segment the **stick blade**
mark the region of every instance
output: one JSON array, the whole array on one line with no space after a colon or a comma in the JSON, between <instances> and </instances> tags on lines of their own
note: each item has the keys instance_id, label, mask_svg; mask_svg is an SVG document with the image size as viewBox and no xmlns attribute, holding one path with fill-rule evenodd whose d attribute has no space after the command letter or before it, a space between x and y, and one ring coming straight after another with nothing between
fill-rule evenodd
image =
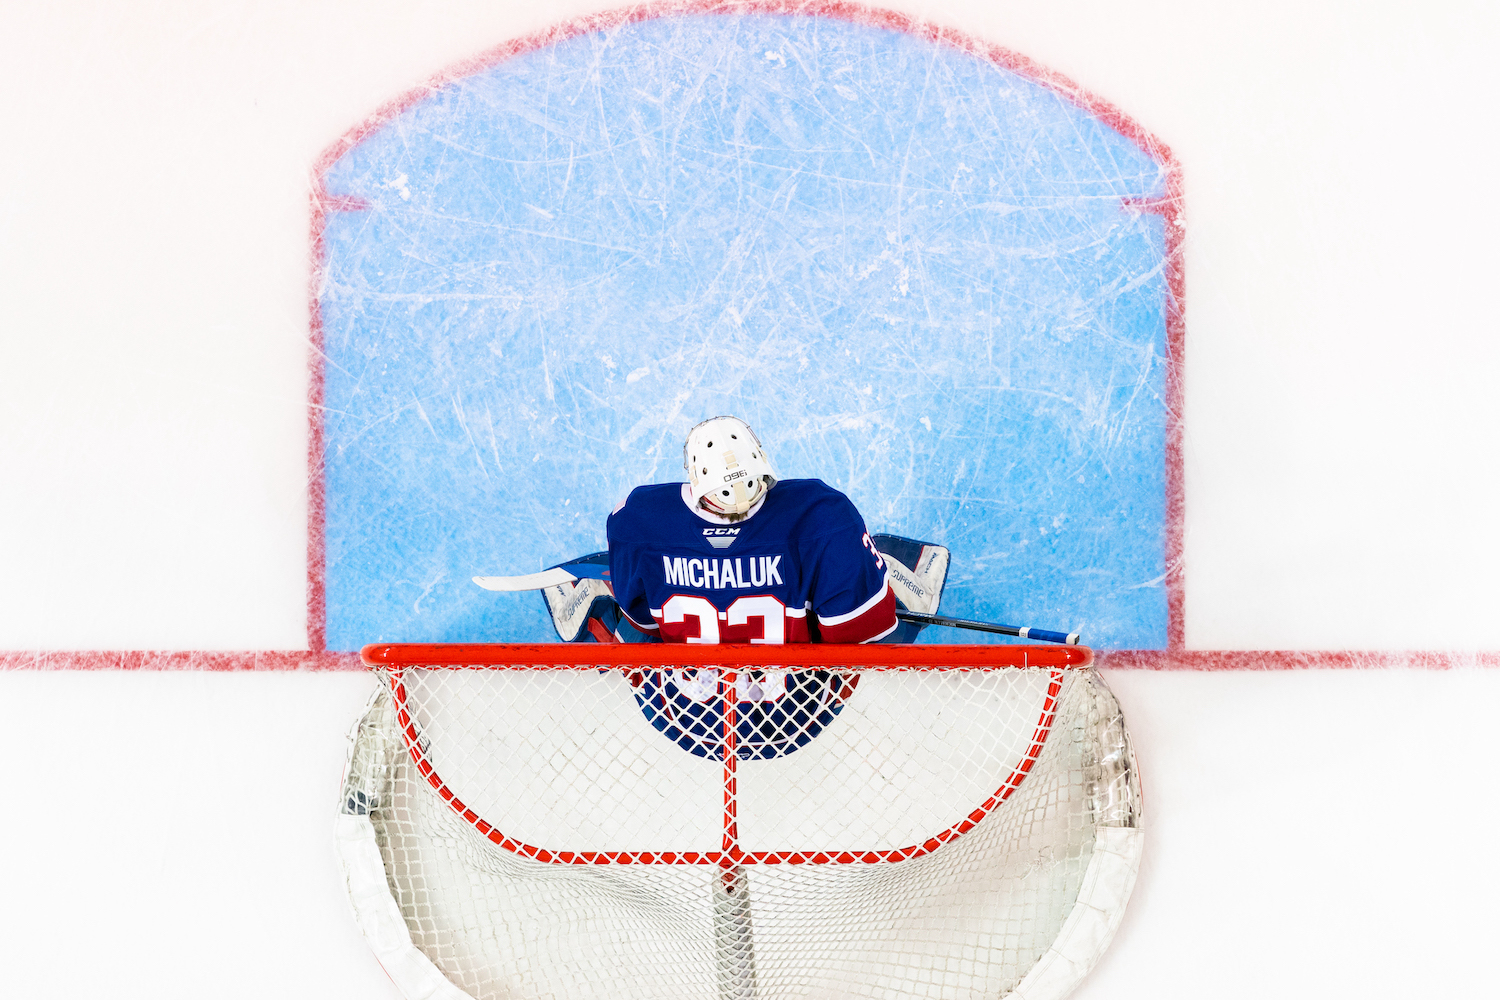
<instances>
[{"instance_id":1,"label":"stick blade","mask_svg":"<svg viewBox=\"0 0 1500 1000\"><path fill-rule=\"evenodd\" d=\"M562 568L558 567L536 573L518 576L505 577L495 576L477 576L472 578L474 583L487 590L505 592L518 592L539 590L565 583L576 582L578 577Z\"/></svg>"},{"instance_id":2,"label":"stick blade","mask_svg":"<svg viewBox=\"0 0 1500 1000\"><path fill-rule=\"evenodd\" d=\"M511 577L489 576L472 577L474 584L491 591L512 592L539 590L584 579L599 579L609 582L609 554L605 551L588 554L536 573Z\"/></svg>"}]
</instances>

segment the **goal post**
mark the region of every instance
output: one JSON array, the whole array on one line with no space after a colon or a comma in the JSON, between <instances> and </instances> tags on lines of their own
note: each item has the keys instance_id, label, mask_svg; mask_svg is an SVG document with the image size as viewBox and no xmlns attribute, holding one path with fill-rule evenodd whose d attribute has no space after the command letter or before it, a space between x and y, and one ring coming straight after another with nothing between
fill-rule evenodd
<instances>
[{"instance_id":1,"label":"goal post","mask_svg":"<svg viewBox=\"0 0 1500 1000\"><path fill-rule=\"evenodd\" d=\"M1139 780L1119 706L1094 672L1087 647L581 644L367 646L362 655L383 682L353 732L337 829L341 858L358 921L382 963L407 998L593 997L764 1000L785 997L1062 997L1091 969L1121 919L1141 850Z\"/></svg>"}]
</instances>

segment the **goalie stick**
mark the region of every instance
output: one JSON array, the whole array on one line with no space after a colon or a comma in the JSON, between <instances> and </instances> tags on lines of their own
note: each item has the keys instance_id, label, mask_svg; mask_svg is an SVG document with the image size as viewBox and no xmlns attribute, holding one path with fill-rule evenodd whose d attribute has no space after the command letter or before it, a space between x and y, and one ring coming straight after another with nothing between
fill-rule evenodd
<instances>
[{"instance_id":1,"label":"goalie stick","mask_svg":"<svg viewBox=\"0 0 1500 1000\"><path fill-rule=\"evenodd\" d=\"M892 585L903 604L896 612L898 619L920 627L939 625L1071 645L1079 644L1080 632L1064 633L1027 626L1015 626L952 618L933 614L936 609L946 571L949 554L947 548L890 535L873 535L877 548L886 559ZM610 583L608 552L596 552L536 573L516 576L474 576L473 582L484 589L500 592L520 592L546 589L589 579ZM914 549L916 569L907 566L893 550ZM922 584L937 580L936 589L924 588Z\"/></svg>"},{"instance_id":2,"label":"goalie stick","mask_svg":"<svg viewBox=\"0 0 1500 1000\"><path fill-rule=\"evenodd\" d=\"M607 552L596 552L536 573L511 577L491 576L476 576L472 578L474 583L487 590L503 592L520 592L538 590L583 579L596 579L609 582L610 576Z\"/></svg>"},{"instance_id":3,"label":"goalie stick","mask_svg":"<svg viewBox=\"0 0 1500 1000\"><path fill-rule=\"evenodd\" d=\"M905 621L922 625L939 625L1014 636L1072 645L1079 644L1080 632L1063 633L1031 627L1021 627L953 618L917 612L897 610L897 617Z\"/></svg>"}]
</instances>

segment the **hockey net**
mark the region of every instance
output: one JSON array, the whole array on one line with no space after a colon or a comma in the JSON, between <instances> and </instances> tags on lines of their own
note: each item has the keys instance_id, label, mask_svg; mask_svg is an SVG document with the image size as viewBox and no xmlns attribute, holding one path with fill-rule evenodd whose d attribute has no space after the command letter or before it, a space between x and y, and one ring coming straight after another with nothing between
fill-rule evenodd
<instances>
[{"instance_id":1,"label":"hockey net","mask_svg":"<svg viewBox=\"0 0 1500 1000\"><path fill-rule=\"evenodd\" d=\"M407 997L753 1000L800 997L1061 997L1087 973L1113 934L1132 886L1141 851L1139 782L1120 710L1079 646L702 646L545 644L498 646L372 646L363 655L381 677L380 689L355 728L339 818L339 842L350 895L365 936Z\"/></svg>"}]
</instances>

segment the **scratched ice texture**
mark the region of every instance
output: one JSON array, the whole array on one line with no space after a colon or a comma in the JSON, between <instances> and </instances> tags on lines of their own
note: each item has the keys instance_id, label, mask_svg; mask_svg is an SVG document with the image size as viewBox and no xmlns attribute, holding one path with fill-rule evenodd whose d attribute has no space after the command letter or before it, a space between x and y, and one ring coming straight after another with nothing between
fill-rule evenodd
<instances>
[{"instance_id":1,"label":"scratched ice texture","mask_svg":"<svg viewBox=\"0 0 1500 1000\"><path fill-rule=\"evenodd\" d=\"M329 213L320 299L326 339L327 626L331 650L377 641L542 641L554 638L538 596L485 593L470 576L529 572L604 547L604 517L634 484L683 479L681 442L692 423L720 412L742 415L760 432L782 477L820 477L852 496L871 528L949 545L954 562L942 608L947 614L1083 631L1100 648L1165 646L1165 242L1160 216L1132 211L1127 200L1163 194L1165 171L1137 146L1051 89L972 54L904 33L817 16L670 16L574 37L503 61L434 91L352 147L325 175L326 190L348 207ZM932 628L923 641L988 641L965 633Z\"/></svg>"}]
</instances>

